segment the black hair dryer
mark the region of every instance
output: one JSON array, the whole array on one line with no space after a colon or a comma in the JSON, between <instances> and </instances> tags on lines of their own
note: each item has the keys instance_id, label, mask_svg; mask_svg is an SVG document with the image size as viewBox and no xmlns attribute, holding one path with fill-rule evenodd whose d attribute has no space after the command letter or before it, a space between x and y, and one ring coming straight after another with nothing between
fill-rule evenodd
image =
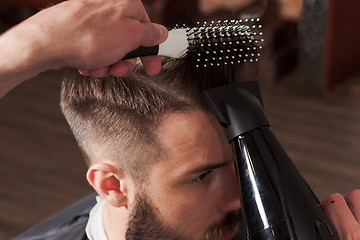
<instances>
[{"instance_id":1,"label":"black hair dryer","mask_svg":"<svg viewBox=\"0 0 360 240\"><path fill-rule=\"evenodd\" d=\"M327 216L319 201L301 175L272 132L268 121L263 110L263 105L259 85L256 81L237 83L207 90L204 94L207 103L216 116L219 122L225 129L228 140L234 144L237 158L235 164L241 195L243 218L246 229L247 239L252 240L326 240L340 239L333 225Z\"/></svg>"}]
</instances>

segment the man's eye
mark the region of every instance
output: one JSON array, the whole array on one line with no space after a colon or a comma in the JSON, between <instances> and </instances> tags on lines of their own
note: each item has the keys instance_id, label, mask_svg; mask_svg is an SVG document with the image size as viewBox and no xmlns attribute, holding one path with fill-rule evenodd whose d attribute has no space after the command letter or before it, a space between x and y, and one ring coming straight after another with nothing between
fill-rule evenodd
<instances>
[{"instance_id":1,"label":"man's eye","mask_svg":"<svg viewBox=\"0 0 360 240\"><path fill-rule=\"evenodd\" d=\"M206 173L202 174L196 178L192 179L191 182L193 184L200 183L204 181L209 175L211 172L212 171L207 171L209 172L204 172Z\"/></svg>"}]
</instances>

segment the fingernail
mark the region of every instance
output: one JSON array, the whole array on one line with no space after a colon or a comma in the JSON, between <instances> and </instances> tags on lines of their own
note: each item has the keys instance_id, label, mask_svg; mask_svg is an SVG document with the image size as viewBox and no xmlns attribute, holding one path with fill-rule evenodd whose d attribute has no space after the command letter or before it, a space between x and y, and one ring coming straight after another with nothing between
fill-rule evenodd
<instances>
[{"instance_id":1,"label":"fingernail","mask_svg":"<svg viewBox=\"0 0 360 240\"><path fill-rule=\"evenodd\" d=\"M78 71L81 75L88 76L90 75L90 72L88 70L78 69Z\"/></svg>"},{"instance_id":2,"label":"fingernail","mask_svg":"<svg viewBox=\"0 0 360 240\"><path fill-rule=\"evenodd\" d=\"M161 42L162 42L166 40L168 36L168 32L167 28L162 25L159 25L158 23L157 27L159 31L160 35Z\"/></svg>"}]
</instances>

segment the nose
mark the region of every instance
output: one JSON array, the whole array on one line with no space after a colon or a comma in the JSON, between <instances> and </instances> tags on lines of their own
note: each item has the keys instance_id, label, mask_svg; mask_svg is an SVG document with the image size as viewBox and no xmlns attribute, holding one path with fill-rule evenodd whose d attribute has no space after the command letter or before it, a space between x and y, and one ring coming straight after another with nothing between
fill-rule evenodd
<instances>
[{"instance_id":1,"label":"nose","mask_svg":"<svg viewBox=\"0 0 360 240\"><path fill-rule=\"evenodd\" d=\"M226 172L224 178L223 195L223 199L221 207L221 211L225 213L240 209L241 207L240 194L239 185L238 181L236 177L234 166L231 163L231 166L227 167L228 169L227 174Z\"/></svg>"}]
</instances>

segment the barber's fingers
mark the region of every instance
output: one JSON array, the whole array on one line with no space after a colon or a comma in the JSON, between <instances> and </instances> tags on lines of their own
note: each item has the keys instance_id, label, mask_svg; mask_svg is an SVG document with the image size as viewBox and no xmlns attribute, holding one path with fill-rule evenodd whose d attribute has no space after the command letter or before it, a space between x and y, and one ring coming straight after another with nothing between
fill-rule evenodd
<instances>
[{"instance_id":1,"label":"barber's fingers","mask_svg":"<svg viewBox=\"0 0 360 240\"><path fill-rule=\"evenodd\" d=\"M344 197L340 194L336 193L337 194L333 194L323 201L322 204L327 214L333 223L342 240L351 240L360 238L360 225L353 214L348 205Z\"/></svg>"},{"instance_id":2,"label":"barber's fingers","mask_svg":"<svg viewBox=\"0 0 360 240\"><path fill-rule=\"evenodd\" d=\"M87 76L100 77L105 77L109 75L109 67L102 67L104 68L91 69L87 70L83 69L80 69L78 70L80 74Z\"/></svg>"},{"instance_id":3,"label":"barber's fingers","mask_svg":"<svg viewBox=\"0 0 360 240\"><path fill-rule=\"evenodd\" d=\"M141 23L142 28L142 33L139 45L140 46L148 47L157 45L163 42L167 39L168 35L168 30L162 25L154 23L146 22L145 23Z\"/></svg>"},{"instance_id":4,"label":"barber's fingers","mask_svg":"<svg viewBox=\"0 0 360 240\"><path fill-rule=\"evenodd\" d=\"M131 74L136 64L136 59L126 59L128 60L123 60L111 65L109 71L110 75L123 77L127 76Z\"/></svg>"},{"instance_id":5,"label":"barber's fingers","mask_svg":"<svg viewBox=\"0 0 360 240\"><path fill-rule=\"evenodd\" d=\"M123 8L122 10L124 18L125 19L121 19L121 26L124 27L119 36L120 37L121 47L130 47L129 52L140 46L148 47L157 45L165 41L168 35L168 31L166 27L162 25L156 23L152 23L143 5L142 1L138 0L117 0L119 3L119 9Z\"/></svg>"},{"instance_id":6,"label":"barber's fingers","mask_svg":"<svg viewBox=\"0 0 360 240\"><path fill-rule=\"evenodd\" d=\"M167 39L168 35L167 29L163 26L159 24L147 22L148 23L141 23L140 30L140 34L138 31L138 37L134 37L137 43L137 47L149 47L158 45ZM160 56L146 56L141 58L142 62L145 70L148 75L153 76L158 74L161 70L161 60ZM131 74L127 71L134 68L135 64L133 64L130 67L126 61L119 61L113 64L110 68L110 74L117 76L125 76Z\"/></svg>"},{"instance_id":7,"label":"barber's fingers","mask_svg":"<svg viewBox=\"0 0 360 240\"><path fill-rule=\"evenodd\" d=\"M85 76L101 77L105 77L109 75L118 76L122 77L130 75L134 68L136 64L136 59L126 59L128 60L123 60L116 63L108 67L93 69L78 69L79 73ZM144 68L146 72L149 76L154 76L158 74L161 70L161 57L159 56L147 56L141 58Z\"/></svg>"},{"instance_id":8,"label":"barber's fingers","mask_svg":"<svg viewBox=\"0 0 360 240\"><path fill-rule=\"evenodd\" d=\"M118 76L122 77L130 75L134 68L136 64L136 59L129 59L124 61L120 61L110 66L109 70L109 74L114 76ZM143 65L146 72L149 76L154 76L158 74L161 70L161 57L159 56L147 56L145 57L141 57L141 60ZM94 75L91 72L90 75Z\"/></svg>"},{"instance_id":9,"label":"barber's fingers","mask_svg":"<svg viewBox=\"0 0 360 240\"><path fill-rule=\"evenodd\" d=\"M344 199L346 200L347 204L349 207L352 213L358 222L360 223L360 189L358 189L344 195Z\"/></svg>"},{"instance_id":10,"label":"barber's fingers","mask_svg":"<svg viewBox=\"0 0 360 240\"><path fill-rule=\"evenodd\" d=\"M109 75L124 77L130 75L134 68L136 63L136 59L129 59L125 60L122 60L108 67L99 68L95 69L78 69L79 73L85 76L100 77L105 77Z\"/></svg>"},{"instance_id":11,"label":"barber's fingers","mask_svg":"<svg viewBox=\"0 0 360 240\"><path fill-rule=\"evenodd\" d=\"M160 73L161 69L161 57L159 56L147 56L145 57L141 57L141 60L143 65L146 72L149 76L154 76Z\"/></svg>"},{"instance_id":12,"label":"barber's fingers","mask_svg":"<svg viewBox=\"0 0 360 240\"><path fill-rule=\"evenodd\" d=\"M144 6L140 0L121 0L124 2L129 2L132 4L127 4L126 6L127 8L125 12L127 17L133 18L142 22L150 22L150 19L146 11Z\"/></svg>"},{"instance_id":13,"label":"barber's fingers","mask_svg":"<svg viewBox=\"0 0 360 240\"><path fill-rule=\"evenodd\" d=\"M346 201L342 195L338 193L336 193L331 195L326 199L322 202L322 204L329 217L333 220L334 224L353 224L357 223L357 222L351 211L348 206Z\"/></svg>"}]
</instances>

